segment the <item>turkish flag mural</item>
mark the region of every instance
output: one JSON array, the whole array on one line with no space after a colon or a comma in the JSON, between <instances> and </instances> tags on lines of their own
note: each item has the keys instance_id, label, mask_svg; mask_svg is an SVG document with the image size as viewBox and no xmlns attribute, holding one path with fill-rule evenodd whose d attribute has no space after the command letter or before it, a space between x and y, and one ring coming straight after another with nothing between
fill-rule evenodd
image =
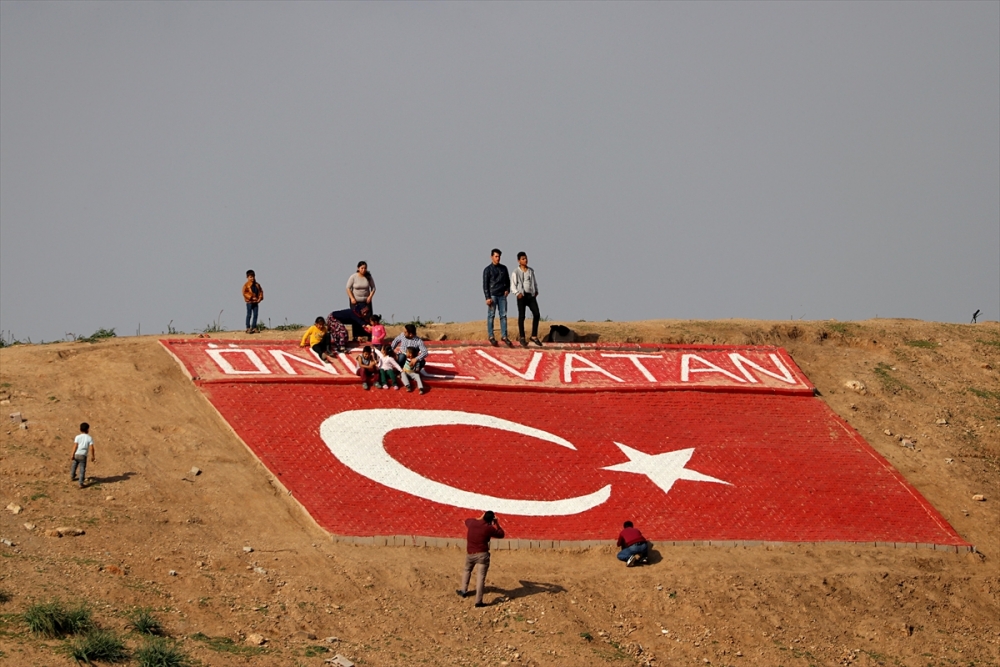
<instances>
[{"instance_id":1,"label":"turkish flag mural","mask_svg":"<svg viewBox=\"0 0 1000 667\"><path fill-rule=\"evenodd\" d=\"M933 507L853 430L816 397L792 393L650 389L567 391L555 387L530 391L431 382L428 395L388 390L363 391L358 383L304 384L226 379L199 383L208 398L246 444L319 523L333 534L351 536L396 535L463 537L463 519L491 508L500 516L510 538L546 540L613 540L624 520L633 520L649 539L664 541L851 541L967 545ZM804 377L786 355L781 358L799 383Z\"/></svg>"}]
</instances>

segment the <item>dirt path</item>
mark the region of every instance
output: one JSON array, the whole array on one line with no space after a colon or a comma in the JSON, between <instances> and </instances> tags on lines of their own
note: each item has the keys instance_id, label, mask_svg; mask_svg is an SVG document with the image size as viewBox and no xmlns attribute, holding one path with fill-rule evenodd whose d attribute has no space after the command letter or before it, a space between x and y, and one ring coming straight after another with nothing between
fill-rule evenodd
<instances>
[{"instance_id":1,"label":"dirt path","mask_svg":"<svg viewBox=\"0 0 1000 667\"><path fill-rule=\"evenodd\" d=\"M492 606L478 610L454 594L462 556L458 550L359 547L333 543L270 478L153 337L0 349L0 391L5 415L19 411L28 419L26 431L11 422L0 432L0 501L23 506L21 514L0 510L0 535L17 546L0 546L0 587L11 599L0 606L0 663L15 665L69 664L56 642L31 637L16 615L38 599L87 600L102 625L120 631L124 612L135 606L153 607L185 651L208 665L318 665L337 652L362 665L458 664L463 665L711 664L740 665L878 664L933 665L1000 664L1000 379L1000 325L963 326L888 319L852 323L727 321L566 324L603 342L743 343L784 345L818 388L826 402L865 436L980 552L976 554L827 545L781 547L660 549L652 567L620 568L610 550L498 552L490 572ZM76 426L85 419L94 425L98 461L87 472L99 482L82 491L70 484L66 470ZM478 338L480 323L430 326L419 333L430 338ZM86 530L81 537L48 538L46 531L63 525ZM262 648L243 643L254 632L269 639ZM865 384L864 394L845 388L852 379Z\"/></svg>"}]
</instances>

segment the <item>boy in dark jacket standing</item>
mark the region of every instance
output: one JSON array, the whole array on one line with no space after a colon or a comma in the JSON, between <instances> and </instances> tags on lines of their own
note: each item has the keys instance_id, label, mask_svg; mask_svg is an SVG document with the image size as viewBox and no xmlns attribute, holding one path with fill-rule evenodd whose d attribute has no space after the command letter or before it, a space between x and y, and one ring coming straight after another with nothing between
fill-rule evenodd
<instances>
[{"instance_id":1,"label":"boy in dark jacket standing","mask_svg":"<svg viewBox=\"0 0 1000 667\"><path fill-rule=\"evenodd\" d=\"M259 303L264 299L262 286L255 280L255 272L251 270L246 271L247 281L243 287L243 295L246 305L246 333L258 333L257 326Z\"/></svg>"},{"instance_id":2,"label":"boy in dark jacket standing","mask_svg":"<svg viewBox=\"0 0 1000 667\"><path fill-rule=\"evenodd\" d=\"M514 347L507 334L507 299L510 289L510 279L507 267L500 263L501 253L500 249L494 248L491 252L491 264L486 267L483 272L483 290L488 308L487 321L488 340L495 347L497 343L494 333L494 317L497 310L499 310L500 329L503 342L509 346Z\"/></svg>"}]
</instances>

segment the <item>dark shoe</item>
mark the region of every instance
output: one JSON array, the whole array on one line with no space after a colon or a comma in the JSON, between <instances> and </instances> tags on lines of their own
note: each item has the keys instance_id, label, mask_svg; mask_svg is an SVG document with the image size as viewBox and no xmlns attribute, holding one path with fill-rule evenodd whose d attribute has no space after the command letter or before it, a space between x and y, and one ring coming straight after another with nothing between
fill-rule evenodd
<instances>
[{"instance_id":1,"label":"dark shoe","mask_svg":"<svg viewBox=\"0 0 1000 667\"><path fill-rule=\"evenodd\" d=\"M463 598L464 598L467 596L467 592L462 591L460 590L456 590L457 595L458 595Z\"/></svg>"},{"instance_id":2,"label":"dark shoe","mask_svg":"<svg viewBox=\"0 0 1000 667\"><path fill-rule=\"evenodd\" d=\"M474 604L474 607L479 608L485 607L488 606L484 603L480 602Z\"/></svg>"},{"instance_id":3,"label":"dark shoe","mask_svg":"<svg viewBox=\"0 0 1000 667\"><path fill-rule=\"evenodd\" d=\"M489 337L489 343L493 346L495 347L498 346L498 343L496 339L491 337L490 339Z\"/></svg>"},{"instance_id":4,"label":"dark shoe","mask_svg":"<svg viewBox=\"0 0 1000 667\"><path fill-rule=\"evenodd\" d=\"M510 339L505 337L501 340L509 347L513 347L513 344Z\"/></svg>"},{"instance_id":5,"label":"dark shoe","mask_svg":"<svg viewBox=\"0 0 1000 667\"><path fill-rule=\"evenodd\" d=\"M632 567L636 565L639 561L640 557L638 554L632 554L628 559L626 563L626 567Z\"/></svg>"},{"instance_id":6,"label":"dark shoe","mask_svg":"<svg viewBox=\"0 0 1000 667\"><path fill-rule=\"evenodd\" d=\"M543 347L542 343L539 338L535 337L533 337L529 340L535 344L540 347Z\"/></svg>"},{"instance_id":7,"label":"dark shoe","mask_svg":"<svg viewBox=\"0 0 1000 667\"><path fill-rule=\"evenodd\" d=\"M412 393L413 392L413 388L412 386L408 386L406 389L408 393Z\"/></svg>"},{"instance_id":8,"label":"dark shoe","mask_svg":"<svg viewBox=\"0 0 1000 667\"><path fill-rule=\"evenodd\" d=\"M522 337L523 338L519 338L519 343L522 347L526 347L529 345L528 344L526 339Z\"/></svg>"},{"instance_id":9,"label":"dark shoe","mask_svg":"<svg viewBox=\"0 0 1000 667\"><path fill-rule=\"evenodd\" d=\"M423 395L427 393L427 389L426 388L422 388L419 390L419 394L422 395Z\"/></svg>"}]
</instances>

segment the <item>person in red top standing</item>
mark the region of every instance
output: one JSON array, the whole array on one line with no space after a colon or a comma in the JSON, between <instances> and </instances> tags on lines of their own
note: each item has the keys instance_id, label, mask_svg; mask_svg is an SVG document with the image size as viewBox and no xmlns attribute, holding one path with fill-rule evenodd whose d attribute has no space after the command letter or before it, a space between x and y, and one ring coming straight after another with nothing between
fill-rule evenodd
<instances>
[{"instance_id":1,"label":"person in red top standing","mask_svg":"<svg viewBox=\"0 0 1000 667\"><path fill-rule=\"evenodd\" d=\"M478 564L475 607L484 607L483 596L486 576L490 563L489 542L491 538L503 539L505 534L493 511L487 511L478 518L469 518L464 522L468 532L467 537L467 551L461 587L455 592L461 597L466 597L473 568Z\"/></svg>"},{"instance_id":2,"label":"person in red top standing","mask_svg":"<svg viewBox=\"0 0 1000 667\"><path fill-rule=\"evenodd\" d=\"M619 560L625 562L627 567L632 567L643 562L647 562L648 554L649 544L640 531L634 527L632 521L625 521L623 528L617 539L617 546L622 550L616 555Z\"/></svg>"}]
</instances>

